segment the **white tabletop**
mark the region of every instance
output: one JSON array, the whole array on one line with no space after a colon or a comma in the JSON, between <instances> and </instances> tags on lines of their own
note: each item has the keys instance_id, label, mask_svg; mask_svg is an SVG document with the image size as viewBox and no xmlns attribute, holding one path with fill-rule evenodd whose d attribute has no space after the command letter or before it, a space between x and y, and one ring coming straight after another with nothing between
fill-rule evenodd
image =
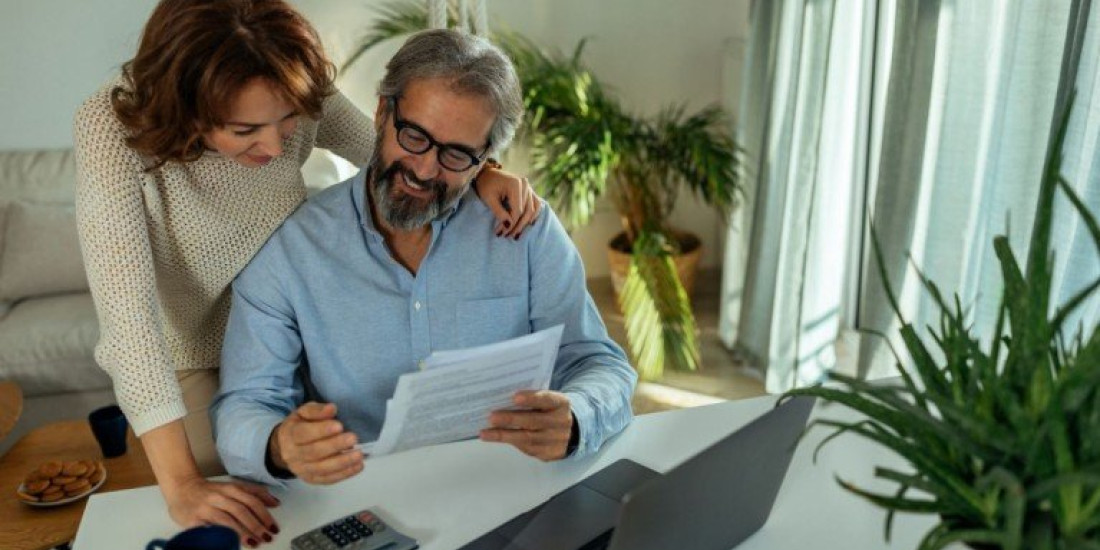
<instances>
[{"instance_id":1,"label":"white tabletop","mask_svg":"<svg viewBox=\"0 0 1100 550\"><path fill-rule=\"evenodd\" d=\"M375 508L388 523L419 541L423 550L453 550L516 515L532 507L584 477L623 457L663 472L771 408L776 397L764 397L637 417L622 434L608 443L596 458L543 463L502 445L470 440L366 460L365 469L353 478L331 486L310 486L296 481L276 494L283 504L272 511L282 530L274 543L260 547L274 550L289 549L291 539L317 526L365 508ZM873 479L873 466L886 465L907 469L897 457L854 436L844 435L824 448L815 466L812 462L812 449L829 431L819 427L800 445L768 523L737 550L789 549L852 550L913 549L935 520L929 516L897 515L891 543L883 541L884 512L838 487L835 474L869 489L892 493L893 485ZM169 517L157 487L150 487L91 496L72 550L140 549L153 538L167 538L180 530ZM831 418L852 418L852 414L837 406L818 407L814 414Z\"/></svg>"}]
</instances>

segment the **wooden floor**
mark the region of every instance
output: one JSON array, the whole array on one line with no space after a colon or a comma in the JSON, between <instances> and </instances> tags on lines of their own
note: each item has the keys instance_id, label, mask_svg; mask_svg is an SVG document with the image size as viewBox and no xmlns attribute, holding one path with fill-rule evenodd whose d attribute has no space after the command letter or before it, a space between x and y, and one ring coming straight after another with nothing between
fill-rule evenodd
<instances>
[{"instance_id":1,"label":"wooden floor","mask_svg":"<svg viewBox=\"0 0 1100 550\"><path fill-rule=\"evenodd\" d=\"M739 399L764 395L765 391L762 381L757 373L734 358L721 342L718 333L720 298L720 270L702 270L698 276L693 301L697 324L700 330L701 369L695 372L667 371L659 382L640 383L633 402L636 414L703 405L721 401ZM609 277L589 279L588 286L612 338L628 350L623 322Z\"/></svg>"}]
</instances>

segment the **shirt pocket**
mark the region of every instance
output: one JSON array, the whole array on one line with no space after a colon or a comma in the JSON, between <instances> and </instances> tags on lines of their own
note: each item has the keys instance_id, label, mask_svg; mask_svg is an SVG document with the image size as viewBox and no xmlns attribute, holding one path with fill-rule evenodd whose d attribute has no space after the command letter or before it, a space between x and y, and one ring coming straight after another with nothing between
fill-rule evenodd
<instances>
[{"instance_id":1,"label":"shirt pocket","mask_svg":"<svg viewBox=\"0 0 1100 550\"><path fill-rule=\"evenodd\" d=\"M456 328L457 339L461 347L471 347L494 343L531 333L528 309L527 296L514 296L462 301L457 303Z\"/></svg>"}]
</instances>

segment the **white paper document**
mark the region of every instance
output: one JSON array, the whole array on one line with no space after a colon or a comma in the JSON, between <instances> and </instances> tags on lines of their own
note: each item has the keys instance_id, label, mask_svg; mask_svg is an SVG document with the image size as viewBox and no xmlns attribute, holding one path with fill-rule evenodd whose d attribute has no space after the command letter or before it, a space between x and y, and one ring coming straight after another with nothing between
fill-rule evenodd
<instances>
[{"instance_id":1,"label":"white paper document","mask_svg":"<svg viewBox=\"0 0 1100 550\"><path fill-rule=\"evenodd\" d=\"M548 390L562 334L562 324L532 334L498 343L468 349L437 352L425 359L422 371L405 374L400 377L393 397L387 401L385 421L377 441L362 444L358 447L366 454L378 456L430 445L478 437L480 430L488 427L488 416L494 410L514 408L512 397L519 390Z\"/></svg>"}]
</instances>

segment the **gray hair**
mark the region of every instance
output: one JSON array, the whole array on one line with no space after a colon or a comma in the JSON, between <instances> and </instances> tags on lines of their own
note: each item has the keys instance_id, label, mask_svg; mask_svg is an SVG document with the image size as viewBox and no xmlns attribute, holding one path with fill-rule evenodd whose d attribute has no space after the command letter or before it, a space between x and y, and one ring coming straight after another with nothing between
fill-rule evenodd
<instances>
[{"instance_id":1,"label":"gray hair","mask_svg":"<svg viewBox=\"0 0 1100 550\"><path fill-rule=\"evenodd\" d=\"M501 50L486 39L453 29L433 29L419 32L410 37L386 66L386 73L379 85L378 94L383 97L399 97L413 80L437 78L451 79L451 88L459 93L468 93L486 98L496 115L489 137L491 153L497 153L508 146L523 118L523 105L521 87L512 62Z\"/></svg>"}]
</instances>

